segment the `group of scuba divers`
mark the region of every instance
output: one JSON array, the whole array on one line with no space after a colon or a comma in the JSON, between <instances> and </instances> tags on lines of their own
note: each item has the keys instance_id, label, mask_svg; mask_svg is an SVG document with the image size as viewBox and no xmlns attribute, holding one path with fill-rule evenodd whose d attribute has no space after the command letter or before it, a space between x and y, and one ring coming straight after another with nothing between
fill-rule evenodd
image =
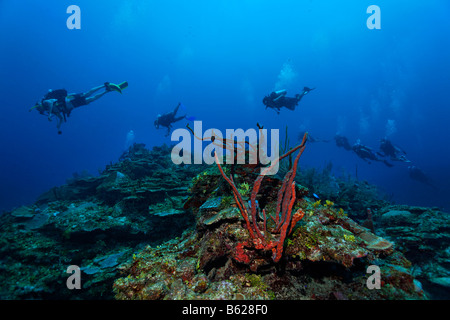
<instances>
[{"instance_id":1,"label":"group of scuba divers","mask_svg":"<svg viewBox=\"0 0 450 320\"><path fill-rule=\"evenodd\" d=\"M129 86L127 81L117 84L106 82L100 86L95 87L84 93L68 93L66 89L51 90L38 102L28 111L35 109L42 115L46 115L51 122L56 116L57 122L58 135L62 133L60 129L63 122L66 122L73 109L86 105L97 100L107 93L112 92L122 93L122 91ZM346 137L336 133L335 139L336 145L343 148L348 151L352 151L360 158L370 163L370 161L379 161L390 167L394 166L384 158L388 158L392 161L410 162L406 157L406 153L399 147L394 145L387 138L381 139L380 152L374 152L372 148L361 144L359 139L352 147ZM263 102L266 108L272 109L279 114L282 108L287 108L293 112L304 96L316 88L304 87L303 92L292 97L287 97L287 91L283 90L275 91L264 97ZM159 114L154 122L156 129L163 127L167 128L167 137L170 133L172 128L172 124L184 119L191 120L195 118L188 118L187 115L176 116L181 104L180 102L173 111L163 114ZM411 178L428 185L432 185L429 179L421 169L415 166L409 166L408 170ZM327 140L318 140L309 135L308 142L330 142Z\"/></svg>"},{"instance_id":2,"label":"group of scuba divers","mask_svg":"<svg viewBox=\"0 0 450 320\"><path fill-rule=\"evenodd\" d=\"M122 90L128 87L128 81L117 84L107 82L84 93L73 93L69 94L65 89L50 90L45 96L32 107L29 111L36 109L41 115L47 115L49 122L56 116L57 122L58 135L62 133L60 129L62 123L67 121L67 117L69 117L73 109L89 104L109 92L117 92L122 93ZM312 89L305 87L302 93L294 96L296 97L286 97L287 91L283 90L273 92L264 98L263 102L266 108L272 108L279 114L281 108L285 107L290 110L294 110L304 95L308 94ZM154 122L155 128L165 127L168 131L166 136L168 136L172 128L172 124L184 119L191 119L186 116L176 116L181 104L180 102L173 111L163 114L159 114Z\"/></svg>"},{"instance_id":3,"label":"group of scuba divers","mask_svg":"<svg viewBox=\"0 0 450 320\"><path fill-rule=\"evenodd\" d=\"M391 161L410 163L412 162L407 159L405 151L398 146L394 144L389 140L386 137L380 140L379 151L375 152L372 148L361 144L359 138L353 146L350 145L347 138L337 133L334 138L337 146L349 151L353 151L360 158L369 163L372 161L378 161L383 162L386 166L391 167L394 165L385 158L387 158ZM420 168L414 165L408 166L408 171L410 178L435 188L430 179Z\"/></svg>"}]
</instances>

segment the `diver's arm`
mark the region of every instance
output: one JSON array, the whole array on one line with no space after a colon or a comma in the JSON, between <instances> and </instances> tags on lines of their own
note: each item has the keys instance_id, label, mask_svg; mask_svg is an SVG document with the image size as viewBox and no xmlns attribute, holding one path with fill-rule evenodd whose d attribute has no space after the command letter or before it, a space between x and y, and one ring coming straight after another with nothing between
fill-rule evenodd
<instances>
[{"instance_id":1,"label":"diver's arm","mask_svg":"<svg viewBox=\"0 0 450 320\"><path fill-rule=\"evenodd\" d=\"M58 133L60 133L60 128L62 124L63 120L63 118L61 114L59 112L57 115L56 113L57 119L57 125Z\"/></svg>"},{"instance_id":2,"label":"diver's arm","mask_svg":"<svg viewBox=\"0 0 450 320\"><path fill-rule=\"evenodd\" d=\"M45 112L46 110L48 113L48 120L51 121L52 119L53 114L53 110L54 106L57 101L56 99L51 99L47 100L44 100L42 103L42 104L45 108Z\"/></svg>"},{"instance_id":3,"label":"diver's arm","mask_svg":"<svg viewBox=\"0 0 450 320\"><path fill-rule=\"evenodd\" d=\"M167 127L167 131L168 129L166 136L165 134L166 138L168 135L169 137L172 127L170 123Z\"/></svg>"}]
</instances>

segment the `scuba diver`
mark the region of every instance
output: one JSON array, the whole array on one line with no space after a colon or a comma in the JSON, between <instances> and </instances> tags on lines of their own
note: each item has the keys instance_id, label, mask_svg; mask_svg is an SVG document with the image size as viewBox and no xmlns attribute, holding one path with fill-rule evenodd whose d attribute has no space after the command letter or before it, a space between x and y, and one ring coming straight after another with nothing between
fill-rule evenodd
<instances>
[{"instance_id":1,"label":"scuba diver","mask_svg":"<svg viewBox=\"0 0 450 320\"><path fill-rule=\"evenodd\" d=\"M347 138L346 137L339 134L336 134L334 138L336 143L336 146L341 147L348 151L351 151L352 149L351 145L349 143Z\"/></svg>"},{"instance_id":2,"label":"scuba diver","mask_svg":"<svg viewBox=\"0 0 450 320\"><path fill-rule=\"evenodd\" d=\"M172 123L174 123L183 119L186 119L192 121L193 117L191 118L187 118L187 115L176 117L176 112L177 114L178 110L182 104L180 103L179 102L175 109L171 112L166 113L162 115L160 114L158 115L156 120L153 122L157 130L161 126L166 127L168 130L166 137L169 136L170 132L172 128Z\"/></svg>"},{"instance_id":3,"label":"scuba diver","mask_svg":"<svg viewBox=\"0 0 450 320\"><path fill-rule=\"evenodd\" d=\"M98 99L108 92L115 91L122 93L122 89L124 89L129 85L126 81L119 84L119 85L107 82L100 86L96 87L85 93L74 93L68 94L66 89L51 90L42 98L40 102L36 102L35 106L29 109L29 111L36 109L41 114L47 116L49 121L52 121L53 116L56 116L57 120L58 135L62 133L60 129L62 122L66 122L73 109L86 105ZM95 93L101 89L105 89L104 91L92 96Z\"/></svg>"},{"instance_id":4,"label":"scuba diver","mask_svg":"<svg viewBox=\"0 0 450 320\"><path fill-rule=\"evenodd\" d=\"M303 97L311 91L316 88L311 89L305 86L301 94L296 94L295 97L286 97L287 91L285 90L281 90L273 92L269 95L264 97L263 102L266 108L271 108L275 110L279 114L282 107L286 108L293 111Z\"/></svg>"},{"instance_id":5,"label":"scuba diver","mask_svg":"<svg viewBox=\"0 0 450 320\"><path fill-rule=\"evenodd\" d=\"M370 147L362 145L359 139L358 139L356 143L352 146L352 149L358 157L359 157L370 164L370 160L383 162L386 166L391 167L393 166L390 163L385 160L380 160Z\"/></svg>"},{"instance_id":6,"label":"scuba diver","mask_svg":"<svg viewBox=\"0 0 450 320\"><path fill-rule=\"evenodd\" d=\"M430 178L419 168L415 166L409 166L408 169L409 174L410 178L417 181L427 185L435 189L436 189L436 186L432 183Z\"/></svg>"},{"instance_id":7,"label":"scuba diver","mask_svg":"<svg viewBox=\"0 0 450 320\"><path fill-rule=\"evenodd\" d=\"M412 162L406 158L406 152L397 146L393 145L391 141L386 138L385 138L381 140L380 147L380 151L382 152L377 152L379 156L389 157L393 161L400 161L408 163Z\"/></svg>"}]
</instances>

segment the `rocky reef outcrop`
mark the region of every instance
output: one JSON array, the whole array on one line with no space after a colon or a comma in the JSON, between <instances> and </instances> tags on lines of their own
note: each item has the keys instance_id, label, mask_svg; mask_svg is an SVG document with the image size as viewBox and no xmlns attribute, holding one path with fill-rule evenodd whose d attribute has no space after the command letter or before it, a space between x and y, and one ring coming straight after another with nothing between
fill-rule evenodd
<instances>
[{"instance_id":1,"label":"rocky reef outcrop","mask_svg":"<svg viewBox=\"0 0 450 320\"><path fill-rule=\"evenodd\" d=\"M422 283L424 288L428 293L431 299L450 299L450 214L441 211L439 208L429 208L413 206L397 205L385 206L380 210L377 220L378 229L383 236L395 243L398 250L402 252L413 265L413 275Z\"/></svg>"},{"instance_id":2,"label":"rocky reef outcrop","mask_svg":"<svg viewBox=\"0 0 450 320\"><path fill-rule=\"evenodd\" d=\"M252 241L239 209L231 195L230 187L225 183L218 169L213 165L194 179L190 197L184 205L193 209L196 217L196 229L185 233L180 239L173 240L155 248L148 246L134 257L133 261L120 266L123 277L115 281L114 288L117 299L279 299L283 300L300 299L426 299L426 294L412 274L412 264L403 254L395 249L394 243L374 234L371 230L361 226L348 217L343 210L330 201L323 203L309 199L304 187L297 187L296 194L306 196L297 199L293 208L302 209L305 215L284 243L284 254L280 261L274 262L271 251L249 245ZM276 206L277 194L282 182L275 178L268 178L261 188L258 199L259 205L269 211ZM245 202L249 199L251 186L255 178L247 168L232 168L240 178L236 185ZM374 266L378 267L381 276L379 289L370 289L368 269ZM258 218L261 231L264 221L261 214Z\"/></svg>"},{"instance_id":3,"label":"rocky reef outcrop","mask_svg":"<svg viewBox=\"0 0 450 320\"><path fill-rule=\"evenodd\" d=\"M271 251L251 245L252 240L230 188L216 166L177 166L172 163L168 145L147 150L143 144L135 144L114 163L109 164L98 176L78 175L65 185L53 188L39 197L33 205L23 206L0 216L0 299L320 299L445 299L449 297L449 245L448 215L436 209L392 205L386 202L367 198L373 195L366 183L343 188L330 199L316 200L301 183L302 173L296 187L297 198L293 204L293 210L301 210L306 214L295 225L283 244L283 256L275 263ZM275 206L282 181L275 177L265 177L258 194L258 204L270 216ZM247 206L255 176L251 167L235 166L236 186ZM66 285L69 265L78 265L81 270L82 290L69 290ZM380 274L379 288L371 289L373 266ZM260 213L256 220L263 230L264 217ZM271 218L267 218L267 230L271 230ZM267 239L278 236L267 231ZM368 202L374 205L367 211Z\"/></svg>"},{"instance_id":4,"label":"rocky reef outcrop","mask_svg":"<svg viewBox=\"0 0 450 320\"><path fill-rule=\"evenodd\" d=\"M149 244L157 244L180 235L196 222L191 212L183 209L182 205L188 195L188 187L200 168L193 166L189 168L174 165L170 158L170 150L168 146L156 147L150 151L141 144L135 144L114 164L110 164L98 177L86 176L78 176L72 179L65 185L53 188L39 197L35 204L22 207L0 216L0 299L113 299L112 285L118 274L116 268L127 259L131 259L136 250ZM74 264L81 268L83 290L68 290L66 286L67 267Z\"/></svg>"}]
</instances>

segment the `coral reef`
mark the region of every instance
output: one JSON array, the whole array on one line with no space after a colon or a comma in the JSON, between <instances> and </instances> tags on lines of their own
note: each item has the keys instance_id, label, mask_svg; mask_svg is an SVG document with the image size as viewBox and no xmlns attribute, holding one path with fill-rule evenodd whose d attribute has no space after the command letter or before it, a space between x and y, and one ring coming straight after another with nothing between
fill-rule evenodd
<instances>
[{"instance_id":1,"label":"coral reef","mask_svg":"<svg viewBox=\"0 0 450 320\"><path fill-rule=\"evenodd\" d=\"M392 243L376 236L333 208L321 206L314 207L312 203L305 201L301 204L307 213L301 224L288 239L283 257L278 263L274 262L270 253L252 248L241 247L248 259L242 259L240 250L236 250L240 243L252 240L238 209L230 205L222 198L211 198L199 208L197 214L198 219L197 231L186 232L180 239L171 240L158 247L147 247L135 257L134 261L120 266L124 276L117 280L114 285L117 299L380 299L420 299L425 297L419 283L411 275L411 263L400 253L394 250ZM379 266L383 275L383 282L380 290L369 290L366 285L367 277L366 270L371 263Z\"/></svg>"},{"instance_id":2,"label":"coral reef","mask_svg":"<svg viewBox=\"0 0 450 320\"><path fill-rule=\"evenodd\" d=\"M136 256L133 262L125 263L120 268L123 276L113 284L117 299L422 299L426 297L418 281L412 276L411 263L399 252L395 250L393 243L381 238L347 217L343 210L334 206L333 201L326 201L323 205L306 197L295 199L295 194L306 195L305 189L292 184L292 195L285 197L290 209L294 208L304 213L302 220L292 226L292 234L282 240L283 255L275 255L268 239L275 235L268 232L266 212L280 212L280 190L286 190L289 182L267 177L263 184L250 168L222 168L218 165L219 170L209 169L207 173L194 180L193 191L185 206L193 209L197 220L196 230L187 231L180 239L171 240L156 248L148 246ZM372 265L378 265L383 278L380 290L368 290L366 269ZM254 184L259 186L246 196L239 192L237 186ZM223 180L232 169L240 174ZM256 202L262 210L256 210Z\"/></svg>"},{"instance_id":3,"label":"coral reef","mask_svg":"<svg viewBox=\"0 0 450 320\"><path fill-rule=\"evenodd\" d=\"M122 156L119 162L110 165L97 177L82 175L70 179L68 184L54 188L40 196L34 205L21 207L0 217L0 269L0 299L113 299L112 284L118 276L116 268L119 264L132 257L136 250L149 244L157 244L176 237L195 223L192 214L181 207L188 194L189 183L201 168L192 166L183 168L172 164L170 157L170 150L168 146L156 147L151 151L140 144L135 144ZM80 265L83 277L83 290L75 292L67 289L65 282L68 276L66 270L69 265Z\"/></svg>"},{"instance_id":4,"label":"coral reef","mask_svg":"<svg viewBox=\"0 0 450 320\"><path fill-rule=\"evenodd\" d=\"M296 182L306 187L310 192L310 196L315 193L322 198L330 200L347 212L349 216L359 221L366 218L366 209L371 208L376 210L390 204L387 200L388 196L384 194L375 186L370 184L366 181L362 181L355 178L350 175L343 172L339 177L332 174L332 163L328 163L321 171L315 168L306 168L300 171L297 175Z\"/></svg>"},{"instance_id":5,"label":"coral reef","mask_svg":"<svg viewBox=\"0 0 450 320\"><path fill-rule=\"evenodd\" d=\"M155 147L150 151L141 144L134 144L115 164L110 164L96 177L85 174L75 175L65 185L53 188L39 197L33 205L21 207L0 216L0 299L302 299L419 299L448 297L448 240L448 215L435 209L391 205L373 198L372 187L361 183L348 188L347 196L317 199L311 198L311 191L300 184L305 171L297 170L296 184L284 177L292 167L283 172L283 179L271 176L260 178L256 189L252 188L259 176L254 167L245 165L177 166L171 163L169 146ZM83 290L68 290L65 284L68 277L66 270L69 265L78 265L81 269ZM368 289L367 284L369 276L368 267L378 265L381 275L380 289ZM277 227L276 214L290 211L291 217L283 237ZM325 174L316 172L311 181L326 180ZM224 176L233 176L233 186L225 180ZM266 246L258 246L259 235L264 239ZM248 212L250 230L242 212ZM295 212L302 212L302 219L294 219ZM362 225L352 220L355 215Z\"/></svg>"},{"instance_id":6,"label":"coral reef","mask_svg":"<svg viewBox=\"0 0 450 320\"><path fill-rule=\"evenodd\" d=\"M450 215L435 208L413 207L402 205L385 206L378 213L376 222L377 230L387 238L395 242L398 248L413 265L413 275L422 282L424 288L433 299L450 299Z\"/></svg>"}]
</instances>

